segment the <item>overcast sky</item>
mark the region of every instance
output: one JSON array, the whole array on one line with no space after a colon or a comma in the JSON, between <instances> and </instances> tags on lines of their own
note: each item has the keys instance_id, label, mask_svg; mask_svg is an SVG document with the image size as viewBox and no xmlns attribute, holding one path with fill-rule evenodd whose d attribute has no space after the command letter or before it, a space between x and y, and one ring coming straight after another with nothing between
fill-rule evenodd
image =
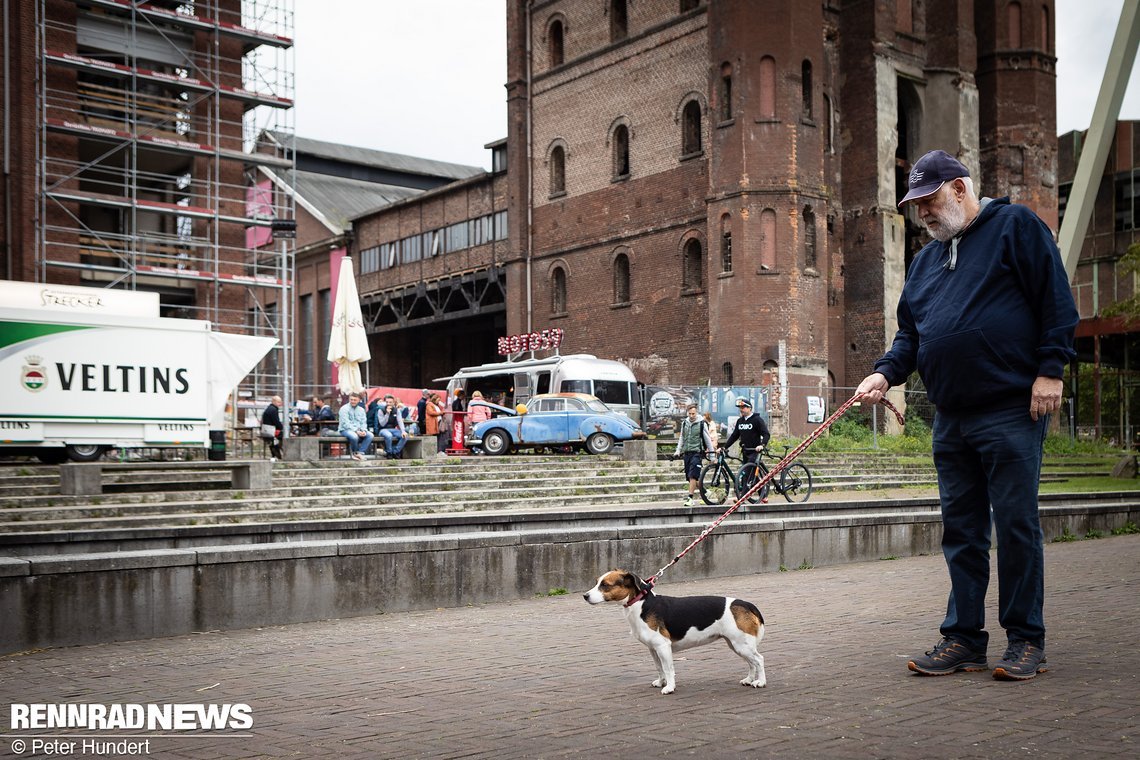
<instances>
[{"instance_id":1,"label":"overcast sky","mask_svg":"<svg viewBox=\"0 0 1140 760\"><path fill-rule=\"evenodd\" d=\"M295 0L296 131L300 136L489 168L489 153L482 145L506 136L506 103L505 0ZM1123 0L1056 0L1058 133L1088 127ZM1120 118L1140 119L1140 86L1130 86ZM1140 71L1132 77L1140 84Z\"/></svg>"}]
</instances>

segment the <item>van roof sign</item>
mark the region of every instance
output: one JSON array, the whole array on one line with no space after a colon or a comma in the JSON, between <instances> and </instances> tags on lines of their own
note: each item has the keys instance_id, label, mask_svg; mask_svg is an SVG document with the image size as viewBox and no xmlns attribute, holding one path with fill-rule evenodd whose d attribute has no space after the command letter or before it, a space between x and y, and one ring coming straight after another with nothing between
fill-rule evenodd
<instances>
[{"instance_id":1,"label":"van roof sign","mask_svg":"<svg viewBox=\"0 0 1140 760\"><path fill-rule=\"evenodd\" d=\"M43 312L64 313L79 317L85 314L101 314L140 317L160 317L158 293L13 281L0 281L0 301L6 307Z\"/></svg>"},{"instance_id":2,"label":"van roof sign","mask_svg":"<svg viewBox=\"0 0 1140 760\"><path fill-rule=\"evenodd\" d=\"M553 328L536 332L500 337L497 343L497 354L504 356L508 356L529 351L548 350L557 350L561 345L565 332L560 328Z\"/></svg>"}]
</instances>

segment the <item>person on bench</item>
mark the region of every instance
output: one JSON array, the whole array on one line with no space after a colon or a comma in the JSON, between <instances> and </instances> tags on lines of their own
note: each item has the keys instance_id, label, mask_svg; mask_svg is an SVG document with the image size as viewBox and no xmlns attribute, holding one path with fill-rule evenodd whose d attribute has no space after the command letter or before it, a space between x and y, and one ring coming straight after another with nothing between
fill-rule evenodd
<instances>
[{"instance_id":1,"label":"person on bench","mask_svg":"<svg viewBox=\"0 0 1140 760\"><path fill-rule=\"evenodd\" d=\"M376 434L383 439L386 459L399 459L408 437L403 420L400 414L394 396L389 394L384 397L383 403L378 410L376 416Z\"/></svg>"},{"instance_id":2,"label":"person on bench","mask_svg":"<svg viewBox=\"0 0 1140 760\"><path fill-rule=\"evenodd\" d=\"M338 433L348 440L351 457L361 462L364 458L364 454L372 444L373 434L367 429L366 414L360 403L360 396L353 392L349 397L349 404L342 406L338 416Z\"/></svg>"}]
</instances>

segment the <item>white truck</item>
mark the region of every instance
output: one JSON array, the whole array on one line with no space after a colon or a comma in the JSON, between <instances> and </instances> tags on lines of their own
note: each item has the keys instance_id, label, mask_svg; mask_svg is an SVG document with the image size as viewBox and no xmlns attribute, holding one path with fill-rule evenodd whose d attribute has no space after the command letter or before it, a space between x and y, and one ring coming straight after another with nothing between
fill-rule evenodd
<instances>
[{"instance_id":1,"label":"white truck","mask_svg":"<svg viewBox=\"0 0 1140 760\"><path fill-rule=\"evenodd\" d=\"M210 322L159 317L159 295L152 293L20 282L0 281L0 432L0 453L35 455L44 462L93 461L111 447L208 447L211 429L223 429L226 400L235 387L275 344L277 339L212 332Z\"/></svg>"}]
</instances>

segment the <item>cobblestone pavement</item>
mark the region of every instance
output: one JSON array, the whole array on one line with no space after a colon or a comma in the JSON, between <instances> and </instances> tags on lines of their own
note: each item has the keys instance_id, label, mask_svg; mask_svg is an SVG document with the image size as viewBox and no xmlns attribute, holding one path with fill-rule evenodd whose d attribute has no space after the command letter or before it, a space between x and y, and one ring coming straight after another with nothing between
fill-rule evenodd
<instances>
[{"instance_id":1,"label":"cobblestone pavement","mask_svg":"<svg viewBox=\"0 0 1140 760\"><path fill-rule=\"evenodd\" d=\"M757 690L738 685L746 668L719 644L688 651L678 660L678 690L668 697L649 686L654 671L646 648L633 641L617 607L586 605L579 592L508 603L32 652L0 657L1 757L13 757L10 703L249 703L255 716L252 730L199 735L147 734L150 758L350 757L375 758L646 758L874 758L1137 757L1140 753L1140 651L1136 641L1140 579L1140 535L1047 546L1048 672L1026 683L996 682L985 672L926 679L907 673L905 659L934 644L948 586L942 557L930 556L685 583L661 583L665 594L727 593L755 601L769 622L764 644L769 686ZM1005 638L998 629L990 648L991 664L1001 657Z\"/></svg>"}]
</instances>

